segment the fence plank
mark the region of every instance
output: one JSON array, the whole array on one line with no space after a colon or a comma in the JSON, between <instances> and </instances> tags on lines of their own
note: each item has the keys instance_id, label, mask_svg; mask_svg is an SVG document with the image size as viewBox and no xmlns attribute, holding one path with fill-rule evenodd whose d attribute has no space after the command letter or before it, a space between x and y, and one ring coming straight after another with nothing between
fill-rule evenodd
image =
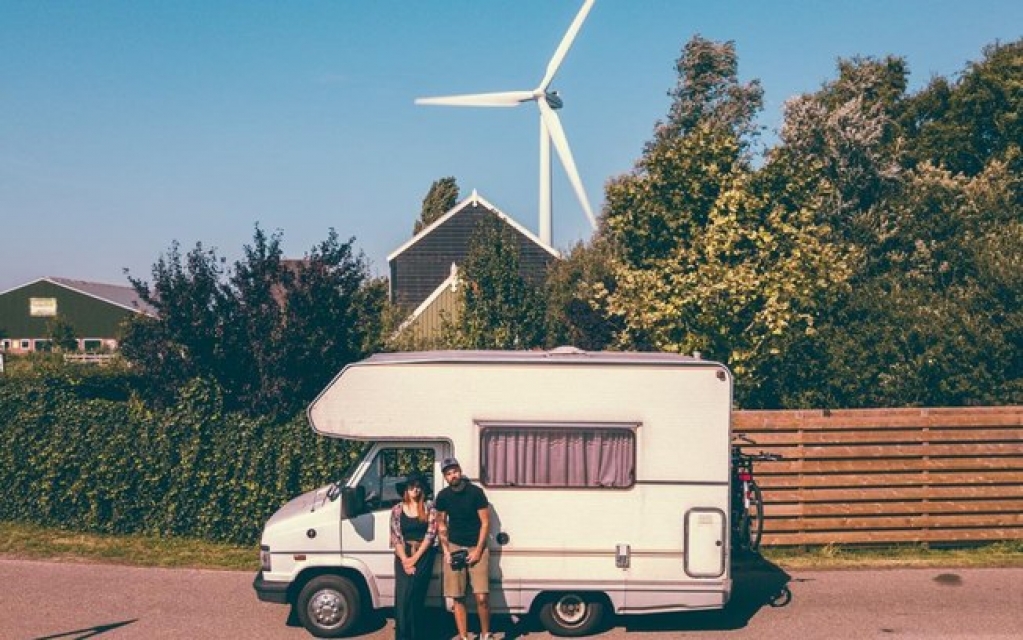
<instances>
[{"instance_id":1,"label":"fence plank","mask_svg":"<svg viewBox=\"0 0 1023 640\"><path fill-rule=\"evenodd\" d=\"M855 531L776 534L765 532L763 542L764 546L782 546L844 544L878 544L940 542L952 543L987 542L1023 539L1023 528L990 528L984 527L937 530L892 530L875 532Z\"/></svg>"},{"instance_id":2,"label":"fence plank","mask_svg":"<svg viewBox=\"0 0 1023 640\"><path fill-rule=\"evenodd\" d=\"M984 484L1016 484L1023 485L1023 470L1007 470L1003 469L984 471L930 471L923 469L913 472L901 473L897 472L875 473L842 473L811 475L785 474L778 475L766 474L757 468L757 481L766 492L778 489L790 489L827 487L898 486Z\"/></svg>"},{"instance_id":3,"label":"fence plank","mask_svg":"<svg viewBox=\"0 0 1023 640\"><path fill-rule=\"evenodd\" d=\"M1018 427L1010 426L991 427L985 426L971 429L957 428L937 428L857 429L841 429L800 432L786 432L758 433L754 444L742 445L747 454L768 447L779 447L818 444L832 446L841 444L934 443L997 442L1013 442L1023 445L1023 435Z\"/></svg>"},{"instance_id":4,"label":"fence plank","mask_svg":"<svg viewBox=\"0 0 1023 640\"><path fill-rule=\"evenodd\" d=\"M786 461L756 464L756 473L758 477L773 474L801 474L862 473L935 470L940 471L964 471L1023 470L1023 456L986 457L906 458L831 459L817 460L802 460L796 458L796 453L788 451Z\"/></svg>"},{"instance_id":5,"label":"fence plank","mask_svg":"<svg viewBox=\"0 0 1023 640\"><path fill-rule=\"evenodd\" d=\"M906 529L911 528L922 529L971 527L976 525L976 516L971 514L918 514L914 515L882 516L832 517L789 519L779 519L770 521L769 531L773 533L782 533L788 531L831 531L844 532L862 530ZM998 527L1023 527L1023 512L995 514L991 519ZM765 522L765 531L769 529Z\"/></svg>"},{"instance_id":6,"label":"fence plank","mask_svg":"<svg viewBox=\"0 0 1023 640\"><path fill-rule=\"evenodd\" d=\"M947 499L1016 498L1023 498L1023 485L996 485L974 484L972 485L889 487L833 488L764 491L764 501L769 505L773 503L818 502L839 503L849 501L859 501Z\"/></svg>"},{"instance_id":7,"label":"fence plank","mask_svg":"<svg viewBox=\"0 0 1023 640\"><path fill-rule=\"evenodd\" d=\"M1023 499L996 499L970 502L958 500L934 501L905 500L876 502L816 503L780 503L766 505L766 522L771 523L775 518L796 517L809 518L842 515L859 515L872 516L882 514L972 513L976 514L1023 513Z\"/></svg>"}]
</instances>

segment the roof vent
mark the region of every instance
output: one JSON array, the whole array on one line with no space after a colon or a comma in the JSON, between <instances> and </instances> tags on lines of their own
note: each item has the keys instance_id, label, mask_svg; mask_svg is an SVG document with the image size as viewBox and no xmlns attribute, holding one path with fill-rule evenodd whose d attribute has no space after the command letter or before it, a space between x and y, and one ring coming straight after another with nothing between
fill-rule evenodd
<instances>
[{"instance_id":1,"label":"roof vent","mask_svg":"<svg viewBox=\"0 0 1023 640\"><path fill-rule=\"evenodd\" d=\"M560 346L549 351L547 355L551 356L578 355L586 355L585 351L574 346L566 345L564 346Z\"/></svg>"}]
</instances>

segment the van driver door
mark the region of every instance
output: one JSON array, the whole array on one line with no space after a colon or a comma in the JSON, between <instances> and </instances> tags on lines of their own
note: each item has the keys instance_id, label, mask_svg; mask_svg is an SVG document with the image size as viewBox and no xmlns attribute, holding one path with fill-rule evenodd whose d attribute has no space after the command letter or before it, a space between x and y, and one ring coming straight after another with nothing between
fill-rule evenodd
<instances>
[{"instance_id":1,"label":"van driver door","mask_svg":"<svg viewBox=\"0 0 1023 640\"><path fill-rule=\"evenodd\" d=\"M365 497L365 507L359 515L341 522L341 544L342 554L363 564L374 577L383 606L393 605L395 580L394 571L394 553L389 544L391 508L401 500L396 485L413 472L423 473L430 485L426 497L432 501L440 482L439 463L450 450L448 443L412 443L390 442L376 445L370 449L348 486L361 487ZM442 597L442 584L439 564L435 564L435 569L428 596Z\"/></svg>"}]
</instances>

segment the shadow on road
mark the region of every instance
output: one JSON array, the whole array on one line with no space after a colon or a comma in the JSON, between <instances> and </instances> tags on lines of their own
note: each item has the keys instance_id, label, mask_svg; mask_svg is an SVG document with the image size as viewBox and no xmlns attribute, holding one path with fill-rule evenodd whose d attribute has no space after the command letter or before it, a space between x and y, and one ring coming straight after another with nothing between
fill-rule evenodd
<instances>
[{"instance_id":1,"label":"shadow on road","mask_svg":"<svg viewBox=\"0 0 1023 640\"><path fill-rule=\"evenodd\" d=\"M684 612L624 617L618 621L628 632L647 631L690 631L733 630L746 627L751 619L765 606L776 607L786 606L793 599L788 584L791 578L785 571L758 555L753 555L739 560L733 560L732 570L733 590L728 603L723 610Z\"/></svg>"},{"instance_id":2,"label":"shadow on road","mask_svg":"<svg viewBox=\"0 0 1023 640\"><path fill-rule=\"evenodd\" d=\"M37 637L32 640L56 640L60 639L69 640L83 640L89 638L95 637L101 634L135 623L138 619L132 619L123 621L65 632L51 635Z\"/></svg>"}]
</instances>

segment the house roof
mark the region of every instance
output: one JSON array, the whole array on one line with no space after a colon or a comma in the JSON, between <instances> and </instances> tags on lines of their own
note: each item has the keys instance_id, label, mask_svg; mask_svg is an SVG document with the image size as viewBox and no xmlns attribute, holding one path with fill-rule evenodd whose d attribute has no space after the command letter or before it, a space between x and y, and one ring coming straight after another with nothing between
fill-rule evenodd
<instances>
[{"instance_id":1,"label":"house roof","mask_svg":"<svg viewBox=\"0 0 1023 640\"><path fill-rule=\"evenodd\" d=\"M115 285L49 276L39 278L28 283L0 292L0 295L13 291L38 282L47 282L108 303L128 310L147 315L156 315L155 310L142 300L131 286Z\"/></svg>"},{"instance_id":2,"label":"house roof","mask_svg":"<svg viewBox=\"0 0 1023 640\"><path fill-rule=\"evenodd\" d=\"M495 206L480 196L475 188L469 197L465 198L442 216L426 227L397 249L387 256L387 261L391 262L401 254L414 245L448 220L467 207L477 205L482 206L493 212L501 219L510 225L537 245L556 258L561 258L560 253Z\"/></svg>"}]
</instances>

